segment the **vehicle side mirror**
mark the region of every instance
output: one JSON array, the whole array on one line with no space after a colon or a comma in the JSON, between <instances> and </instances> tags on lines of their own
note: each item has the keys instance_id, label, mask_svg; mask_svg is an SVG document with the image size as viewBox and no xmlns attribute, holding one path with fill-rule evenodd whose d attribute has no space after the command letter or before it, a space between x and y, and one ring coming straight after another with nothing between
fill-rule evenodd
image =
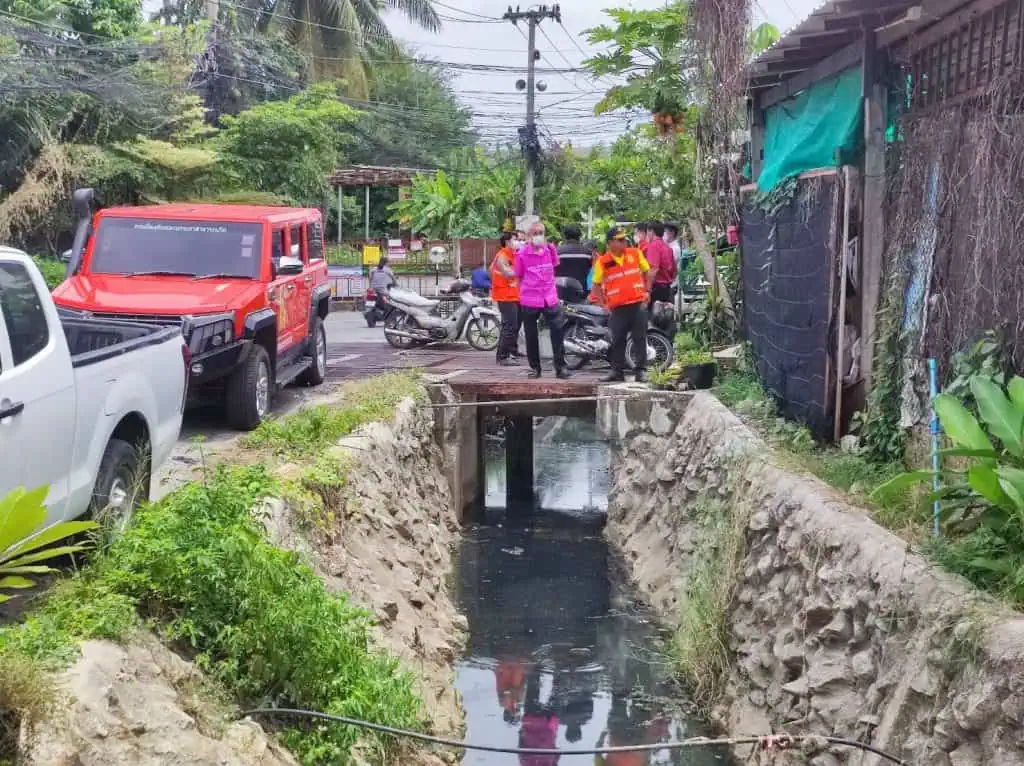
<instances>
[{"instance_id":1,"label":"vehicle side mirror","mask_svg":"<svg viewBox=\"0 0 1024 766\"><path fill-rule=\"evenodd\" d=\"M304 265L301 259L289 256L284 256L280 258L276 271L277 275L296 275L302 273Z\"/></svg>"}]
</instances>

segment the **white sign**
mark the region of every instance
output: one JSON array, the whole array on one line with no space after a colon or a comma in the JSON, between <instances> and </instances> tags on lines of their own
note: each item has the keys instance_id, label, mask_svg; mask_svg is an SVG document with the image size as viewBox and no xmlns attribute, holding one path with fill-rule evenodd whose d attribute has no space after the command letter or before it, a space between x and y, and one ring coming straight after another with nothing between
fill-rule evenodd
<instances>
[{"instance_id":1,"label":"white sign","mask_svg":"<svg viewBox=\"0 0 1024 766\"><path fill-rule=\"evenodd\" d=\"M436 246L431 249L429 255L429 259L432 264L439 265L446 261L446 251L444 247Z\"/></svg>"},{"instance_id":2,"label":"white sign","mask_svg":"<svg viewBox=\"0 0 1024 766\"><path fill-rule=\"evenodd\" d=\"M401 239L388 239L388 254L389 260L406 260L406 252Z\"/></svg>"}]
</instances>

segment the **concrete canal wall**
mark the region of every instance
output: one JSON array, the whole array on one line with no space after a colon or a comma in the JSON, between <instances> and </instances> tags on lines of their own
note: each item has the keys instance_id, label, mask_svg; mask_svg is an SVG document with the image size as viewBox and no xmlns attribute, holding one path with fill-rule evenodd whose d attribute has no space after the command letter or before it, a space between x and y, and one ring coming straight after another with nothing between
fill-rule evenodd
<instances>
[{"instance_id":1,"label":"concrete canal wall","mask_svg":"<svg viewBox=\"0 0 1024 766\"><path fill-rule=\"evenodd\" d=\"M615 387L603 390L598 409L599 424L612 443L612 486L607 534L626 560L640 590L671 625L694 615L690 598L709 603L707 571L714 571L725 607L720 616L727 668L709 701L713 717L732 734L760 734L781 731L856 737L917 763L939 766L1024 765L1024 617L986 601L964 581L942 572L826 484L780 462L761 439L708 393L676 394ZM810 762L822 766L878 763L874 757L838 749L817 754Z\"/></svg>"}]
</instances>

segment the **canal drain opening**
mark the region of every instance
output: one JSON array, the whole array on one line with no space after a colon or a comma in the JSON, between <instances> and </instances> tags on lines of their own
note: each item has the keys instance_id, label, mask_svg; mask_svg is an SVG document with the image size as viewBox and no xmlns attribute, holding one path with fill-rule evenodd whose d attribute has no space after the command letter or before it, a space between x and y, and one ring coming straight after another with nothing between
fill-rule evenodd
<instances>
[{"instance_id":1,"label":"canal drain opening","mask_svg":"<svg viewBox=\"0 0 1024 766\"><path fill-rule=\"evenodd\" d=\"M461 407L462 438L472 437L473 451L466 449L463 473L465 531L458 550L451 591L469 626L465 650L456 663L456 682L466 716L466 740L505 747L570 749L646 745L712 734L704 722L690 715L675 683L664 633L633 592L623 567L603 536L610 488L610 447L598 429L594 400L527 402L520 392L507 404L496 398L476 399L477 407ZM468 751L460 763L475 766L578 766L600 764L717 764L731 763L721 748L701 747L683 753L664 750L603 756L530 756Z\"/></svg>"}]
</instances>

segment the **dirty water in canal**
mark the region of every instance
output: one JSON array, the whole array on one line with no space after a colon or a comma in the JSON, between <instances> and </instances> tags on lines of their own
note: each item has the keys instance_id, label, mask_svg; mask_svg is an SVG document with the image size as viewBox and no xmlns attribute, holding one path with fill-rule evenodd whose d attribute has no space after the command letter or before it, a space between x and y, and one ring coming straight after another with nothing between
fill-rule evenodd
<instances>
[{"instance_id":1,"label":"dirty water in canal","mask_svg":"<svg viewBox=\"0 0 1024 766\"><path fill-rule=\"evenodd\" d=\"M470 635L465 656L457 664L457 687L464 700L468 741L498 746L576 749L662 742L711 733L700 722L688 717L668 696L680 696L668 680L670 670L654 624L635 601L602 535L608 495L608 451L591 420L552 418L535 421L536 510L525 513L505 510L505 459L500 435L489 437L485 446L487 502L479 524L468 530L461 544L454 590L469 624ZM461 763L476 766L653 766L657 765L722 766L731 763L724 749L697 748L599 756L523 756L468 752Z\"/></svg>"}]
</instances>

